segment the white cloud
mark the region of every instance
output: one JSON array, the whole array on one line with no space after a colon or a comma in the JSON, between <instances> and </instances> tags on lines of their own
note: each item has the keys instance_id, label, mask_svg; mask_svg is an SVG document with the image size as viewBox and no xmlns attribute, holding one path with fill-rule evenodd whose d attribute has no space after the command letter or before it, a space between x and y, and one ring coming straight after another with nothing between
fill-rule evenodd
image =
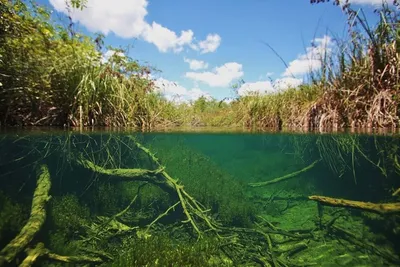
<instances>
[{"instance_id":1,"label":"white cloud","mask_svg":"<svg viewBox=\"0 0 400 267\"><path fill-rule=\"evenodd\" d=\"M238 63L234 62L229 62L219 67L216 67L213 71L201 72L186 72L185 77L192 79L192 80L202 82L212 87L225 87L230 86L231 82L243 76L244 74L242 70L242 65Z\"/></svg>"},{"instance_id":2,"label":"white cloud","mask_svg":"<svg viewBox=\"0 0 400 267\"><path fill-rule=\"evenodd\" d=\"M264 94L274 92L275 90L271 82L269 81L257 81L259 82L247 83L243 84L238 90L238 95L241 96L251 95L260 94Z\"/></svg>"},{"instance_id":3,"label":"white cloud","mask_svg":"<svg viewBox=\"0 0 400 267\"><path fill-rule=\"evenodd\" d=\"M163 78L159 78L154 81L156 89L156 90L165 95L178 95L183 96L187 94L187 89L175 82L170 81Z\"/></svg>"},{"instance_id":4,"label":"white cloud","mask_svg":"<svg viewBox=\"0 0 400 267\"><path fill-rule=\"evenodd\" d=\"M366 5L381 5L383 1L381 0L350 0L349 2L353 4L357 4L361 5L365 4Z\"/></svg>"},{"instance_id":5,"label":"white cloud","mask_svg":"<svg viewBox=\"0 0 400 267\"><path fill-rule=\"evenodd\" d=\"M302 84L303 82L303 80L298 78L286 77L282 77L284 78L277 79L275 80L273 85L275 89L280 90L284 90L290 88L296 88Z\"/></svg>"},{"instance_id":6,"label":"white cloud","mask_svg":"<svg viewBox=\"0 0 400 267\"><path fill-rule=\"evenodd\" d=\"M200 90L202 89L196 88L191 88L193 89L189 90L187 95L189 99L190 100L194 101L201 97L205 97L207 100L211 100L212 99L211 95L207 92Z\"/></svg>"},{"instance_id":7,"label":"white cloud","mask_svg":"<svg viewBox=\"0 0 400 267\"><path fill-rule=\"evenodd\" d=\"M142 34L143 39L150 43L156 45L160 52L166 52L171 49L175 52L180 52L183 48L183 46L191 43L193 38L194 33L190 30L182 31L180 37L174 32L170 30L155 22L150 25L146 25Z\"/></svg>"},{"instance_id":8,"label":"white cloud","mask_svg":"<svg viewBox=\"0 0 400 267\"><path fill-rule=\"evenodd\" d=\"M298 56L298 58L290 62L288 67L283 74L283 76L298 75L302 75L308 73L308 72L317 70L321 68L321 61L324 56L330 54L331 50L332 42L331 37L325 35L321 38L314 38L312 46L306 48L306 53Z\"/></svg>"},{"instance_id":9,"label":"white cloud","mask_svg":"<svg viewBox=\"0 0 400 267\"><path fill-rule=\"evenodd\" d=\"M285 77L276 80L272 82L270 81L260 81L248 83L243 84L238 90L238 94L239 96L243 96L272 93L288 89L289 88L296 88L303 83L302 79L293 78L289 77Z\"/></svg>"},{"instance_id":10,"label":"white cloud","mask_svg":"<svg viewBox=\"0 0 400 267\"><path fill-rule=\"evenodd\" d=\"M203 96L207 98L207 99L211 99L211 95L207 92L195 87L189 90L182 86L178 83L163 78L159 78L154 81L155 82L156 90L165 96L169 100L177 103L181 103L190 101L194 101Z\"/></svg>"},{"instance_id":11,"label":"white cloud","mask_svg":"<svg viewBox=\"0 0 400 267\"><path fill-rule=\"evenodd\" d=\"M196 45L195 44L192 48L196 49L197 50L199 49L202 54L213 52L215 52L220 45L221 41L221 37L217 34L208 34L205 40L201 41Z\"/></svg>"},{"instance_id":12,"label":"white cloud","mask_svg":"<svg viewBox=\"0 0 400 267\"><path fill-rule=\"evenodd\" d=\"M81 23L91 31L100 31L105 34L112 32L119 36L127 38L132 37L139 37L144 31L147 24L144 19L147 14L147 7L148 3L147 0L115 0L111 2L104 0L87 0L86 7L82 10L76 9L72 10L72 19ZM50 2L57 11L67 13L66 2L65 0L50 0Z\"/></svg>"},{"instance_id":13,"label":"white cloud","mask_svg":"<svg viewBox=\"0 0 400 267\"><path fill-rule=\"evenodd\" d=\"M190 29L182 31L178 34L156 22L149 23L145 19L147 13L148 0L115 0L111 1L105 0L87 0L86 6L83 10L77 9L71 10L71 16L74 22L79 22L89 30L95 32L101 32L106 35L112 32L118 36L124 38L139 38L155 45L161 53L169 51L179 52L183 50L184 46L197 47L193 44L194 38L194 33ZM203 53L215 51L221 41L219 36L215 34L209 34L206 40L198 43L198 46ZM55 10L68 14L65 0L49 0Z\"/></svg>"},{"instance_id":14,"label":"white cloud","mask_svg":"<svg viewBox=\"0 0 400 267\"><path fill-rule=\"evenodd\" d=\"M191 70L195 70L206 69L208 68L208 63L199 60L191 59L184 58L184 62L188 63Z\"/></svg>"}]
</instances>

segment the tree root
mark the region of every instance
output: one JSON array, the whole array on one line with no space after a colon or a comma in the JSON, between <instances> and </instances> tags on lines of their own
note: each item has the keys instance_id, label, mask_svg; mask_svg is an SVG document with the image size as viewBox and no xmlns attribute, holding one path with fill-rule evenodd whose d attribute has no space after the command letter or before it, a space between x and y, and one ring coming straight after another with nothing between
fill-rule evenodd
<instances>
[{"instance_id":1,"label":"tree root","mask_svg":"<svg viewBox=\"0 0 400 267\"><path fill-rule=\"evenodd\" d=\"M50 175L48 169L46 165L41 165L38 172L37 186L35 190L32 203L31 212L30 216L27 222L20 232L6 247L1 250L0 255L0 267L5 263L9 263L13 261L17 254L24 250L44 224L46 218L46 214L45 205L50 200L49 192L51 185Z\"/></svg>"},{"instance_id":2,"label":"tree root","mask_svg":"<svg viewBox=\"0 0 400 267\"><path fill-rule=\"evenodd\" d=\"M262 182L251 183L247 184L252 187L260 187L276 183L284 181L291 178L295 177L300 174L309 170L315 166L321 159L314 161L313 163L306 167L298 171L288 174L284 176L280 177L270 180Z\"/></svg>"},{"instance_id":3,"label":"tree root","mask_svg":"<svg viewBox=\"0 0 400 267\"><path fill-rule=\"evenodd\" d=\"M325 205L340 207L347 207L365 210L373 212L380 214L384 214L399 213L400 211L400 202L388 203L376 203L356 201L350 200L333 198L322 196L310 196L309 199L317 201Z\"/></svg>"}]
</instances>

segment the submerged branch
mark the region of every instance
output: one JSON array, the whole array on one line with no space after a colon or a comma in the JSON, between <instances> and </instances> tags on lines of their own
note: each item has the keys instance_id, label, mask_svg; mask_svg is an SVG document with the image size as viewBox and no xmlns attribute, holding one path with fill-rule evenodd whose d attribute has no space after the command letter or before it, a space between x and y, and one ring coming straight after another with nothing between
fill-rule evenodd
<instances>
[{"instance_id":1,"label":"submerged branch","mask_svg":"<svg viewBox=\"0 0 400 267\"><path fill-rule=\"evenodd\" d=\"M388 203L376 203L357 201L327 197L323 196L310 196L309 199L314 200L326 205L340 207L347 207L365 210L381 214L400 213L400 202Z\"/></svg>"},{"instance_id":2,"label":"submerged branch","mask_svg":"<svg viewBox=\"0 0 400 267\"><path fill-rule=\"evenodd\" d=\"M27 245L32 241L34 237L44 224L46 217L46 213L45 206L49 199L50 199L49 192L51 185L51 181L49 171L46 165L41 165L38 171L38 175L37 186L34 193L32 204L31 213L29 218L27 222L20 232L0 253L0 266L2 266L5 262L10 263L15 258L17 254L24 250Z\"/></svg>"},{"instance_id":3,"label":"submerged branch","mask_svg":"<svg viewBox=\"0 0 400 267\"><path fill-rule=\"evenodd\" d=\"M309 170L315 166L321 159L314 161L312 164L298 171L288 174L284 176L280 177L267 181L263 182L251 183L247 184L252 187L260 187L276 183L281 182L294 177L300 174Z\"/></svg>"},{"instance_id":4,"label":"submerged branch","mask_svg":"<svg viewBox=\"0 0 400 267\"><path fill-rule=\"evenodd\" d=\"M393 192L392 196L400 195L400 188L397 189L397 190Z\"/></svg>"},{"instance_id":5,"label":"submerged branch","mask_svg":"<svg viewBox=\"0 0 400 267\"><path fill-rule=\"evenodd\" d=\"M203 233L199 223L205 224L209 230L217 231L216 223L206 214L208 210L203 209L201 204L185 191L183 186L179 184L177 180L171 177L164 169L164 168L152 152L138 142L132 137L132 139L137 147L150 157L150 159L158 166L158 170L136 169L107 169L96 164L84 158L80 158L76 161L79 165L96 173L111 177L117 181L141 181L148 182L160 187L160 188L168 193L175 199L177 199L183 211L183 213L186 218L185 222L190 224L200 238ZM176 203L167 210L167 212L176 207Z\"/></svg>"},{"instance_id":6,"label":"submerged branch","mask_svg":"<svg viewBox=\"0 0 400 267\"><path fill-rule=\"evenodd\" d=\"M67 263L77 263L82 264L91 263L95 263L99 264L104 262L102 258L98 257L82 256L65 256L52 253L47 249L45 247L43 243L39 243L32 249L27 249L27 256L19 266L20 267L29 267L35 264L37 259L41 257L46 258L50 260L62 262Z\"/></svg>"},{"instance_id":7,"label":"submerged branch","mask_svg":"<svg viewBox=\"0 0 400 267\"><path fill-rule=\"evenodd\" d=\"M76 161L79 165L96 173L104 175L111 177L115 180L124 181L138 181L147 182L151 183L160 187L164 190L168 192L175 191L174 185L166 180L159 176L160 170L134 169L107 169L92 162L86 159L82 158Z\"/></svg>"}]
</instances>

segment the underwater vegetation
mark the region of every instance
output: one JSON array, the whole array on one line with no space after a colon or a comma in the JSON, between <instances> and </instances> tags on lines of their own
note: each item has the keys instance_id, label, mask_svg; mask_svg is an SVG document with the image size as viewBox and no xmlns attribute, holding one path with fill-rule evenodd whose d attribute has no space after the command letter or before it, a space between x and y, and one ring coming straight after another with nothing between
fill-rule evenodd
<instances>
[{"instance_id":1,"label":"underwater vegetation","mask_svg":"<svg viewBox=\"0 0 400 267\"><path fill-rule=\"evenodd\" d=\"M85 133L77 134L68 132L59 134L7 134L0 139L0 145L5 154L0 157L2 169L0 203L0 266L302 266L307 265L330 266L374 266L399 265L400 206L399 193L398 138L387 136L337 135L238 135L224 136L225 142L216 142L218 135L152 134ZM282 157L262 168L249 164L253 160L258 163L273 158ZM229 162L224 165L216 157L236 159L237 173ZM229 146L228 156L223 154L224 146ZM275 165L286 163L292 166Z\"/></svg>"}]
</instances>

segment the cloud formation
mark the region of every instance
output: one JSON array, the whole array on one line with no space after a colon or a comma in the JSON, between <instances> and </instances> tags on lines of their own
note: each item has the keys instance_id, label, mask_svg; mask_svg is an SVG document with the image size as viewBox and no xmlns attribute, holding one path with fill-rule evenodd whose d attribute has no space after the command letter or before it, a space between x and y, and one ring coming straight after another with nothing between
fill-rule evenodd
<instances>
[{"instance_id":1,"label":"cloud formation","mask_svg":"<svg viewBox=\"0 0 400 267\"><path fill-rule=\"evenodd\" d=\"M191 70L196 70L207 69L208 67L208 63L204 62L204 61L192 59L184 58L184 62L188 63Z\"/></svg>"},{"instance_id":2,"label":"cloud formation","mask_svg":"<svg viewBox=\"0 0 400 267\"><path fill-rule=\"evenodd\" d=\"M301 75L317 70L321 68L321 60L325 55L329 55L331 53L332 41L330 36L325 35L321 38L316 38L312 41L312 45L306 48L306 53L298 56L298 58L290 62L289 62L288 66L282 76L288 76L295 75L293 76Z\"/></svg>"},{"instance_id":3,"label":"cloud formation","mask_svg":"<svg viewBox=\"0 0 400 267\"><path fill-rule=\"evenodd\" d=\"M199 42L197 45L193 45L192 48L195 50L200 50L200 53L203 54L208 53L215 52L220 45L221 43L221 37L217 34L208 34L205 40Z\"/></svg>"},{"instance_id":4,"label":"cloud formation","mask_svg":"<svg viewBox=\"0 0 400 267\"><path fill-rule=\"evenodd\" d=\"M255 95L262 94L260 95L266 94L273 93L285 90L289 88L296 88L303 83L302 79L293 78L289 77L286 77L278 79L272 82L270 81L263 81L251 82L243 84L238 90L238 95L241 96Z\"/></svg>"},{"instance_id":5,"label":"cloud formation","mask_svg":"<svg viewBox=\"0 0 400 267\"><path fill-rule=\"evenodd\" d=\"M157 78L155 82L156 91L160 92L167 99L174 102L179 103L194 101L203 96L208 99L212 99L209 93L202 90L196 87L189 90L182 86L178 83L162 78Z\"/></svg>"},{"instance_id":6,"label":"cloud formation","mask_svg":"<svg viewBox=\"0 0 400 267\"><path fill-rule=\"evenodd\" d=\"M381 0L350 0L350 3L354 4L365 5L372 5L376 6L377 5L381 5L383 1Z\"/></svg>"},{"instance_id":7,"label":"cloud formation","mask_svg":"<svg viewBox=\"0 0 400 267\"><path fill-rule=\"evenodd\" d=\"M238 79L244 75L241 64L234 62L228 62L221 66L215 68L211 71L199 72L187 72L184 76L193 80L204 83L212 87L228 87L234 80Z\"/></svg>"},{"instance_id":8,"label":"cloud formation","mask_svg":"<svg viewBox=\"0 0 400 267\"><path fill-rule=\"evenodd\" d=\"M114 0L111 2L107 0L87 0L86 6L83 10L75 9L71 10L71 16L74 22L79 22L92 32L101 32L106 35L112 32L118 36L124 38L139 38L155 45L160 52L164 52L171 51L178 52L182 51L185 46L193 47L200 50L202 53L215 52L221 41L220 35L214 34L209 34L205 40L195 43L194 33L191 29L183 30L178 34L156 22L149 23L144 19L148 13L147 8L148 4L148 0ZM49 0L54 9L68 15L68 11L65 0Z\"/></svg>"}]
</instances>

